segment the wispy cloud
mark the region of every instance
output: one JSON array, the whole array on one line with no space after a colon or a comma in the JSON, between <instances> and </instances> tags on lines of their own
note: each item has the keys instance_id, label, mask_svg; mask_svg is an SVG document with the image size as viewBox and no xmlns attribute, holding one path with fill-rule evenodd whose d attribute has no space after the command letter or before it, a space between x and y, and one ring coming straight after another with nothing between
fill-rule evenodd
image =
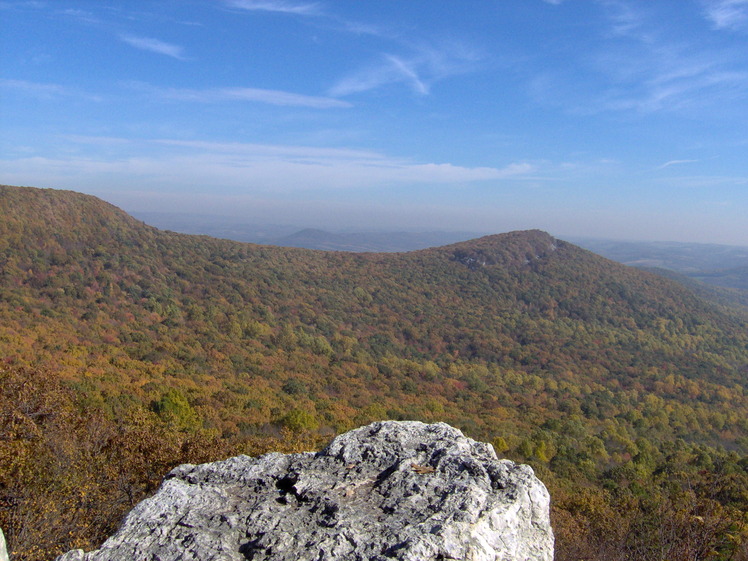
<instances>
[{"instance_id":1,"label":"wispy cloud","mask_svg":"<svg viewBox=\"0 0 748 561\"><path fill-rule=\"evenodd\" d=\"M657 69L652 69L652 75L624 93L611 93L607 99L603 101L602 107L613 110L634 110L646 113L661 111L677 111L697 109L720 99L725 100L738 95L746 89L747 73L722 70L710 65L689 67L685 64L678 72L669 72L664 69L662 74L657 74Z\"/></svg>"},{"instance_id":2,"label":"wispy cloud","mask_svg":"<svg viewBox=\"0 0 748 561\"><path fill-rule=\"evenodd\" d=\"M193 140L163 139L157 139L145 142L154 144L198 151L205 153L236 155L249 158L272 159L292 159L296 161L349 161L353 160L362 161L382 161L386 159L382 154L370 150L305 146L228 142L217 142ZM91 137L89 141L83 136L81 142L98 142L97 137Z\"/></svg>"},{"instance_id":3,"label":"wispy cloud","mask_svg":"<svg viewBox=\"0 0 748 561\"><path fill-rule=\"evenodd\" d=\"M705 3L705 12L707 17L717 29L726 29L735 30L748 27L748 0L707 0Z\"/></svg>"},{"instance_id":4,"label":"wispy cloud","mask_svg":"<svg viewBox=\"0 0 748 561\"><path fill-rule=\"evenodd\" d=\"M748 91L748 74L739 62L742 55L692 44L686 39L669 37L666 29L661 26L656 3L644 5L614 0L601 0L600 4L607 10L608 33L601 33L601 40L577 61L574 67L562 67L547 71L533 78L530 88L537 100L546 104L566 106L571 112L581 114L594 114L602 112L635 112L645 114L660 112L695 112L710 106L728 110L732 106L730 102L744 97Z\"/></svg>"},{"instance_id":5,"label":"wispy cloud","mask_svg":"<svg viewBox=\"0 0 748 561\"><path fill-rule=\"evenodd\" d=\"M221 0L224 6L231 9L253 12L272 12L284 14L314 17L314 24L357 35L364 35L391 38L399 33L391 27L376 25L369 22L350 20L326 9L322 2L302 2L290 0Z\"/></svg>"},{"instance_id":6,"label":"wispy cloud","mask_svg":"<svg viewBox=\"0 0 748 561\"><path fill-rule=\"evenodd\" d=\"M329 90L329 95L337 97L376 89L385 85L396 83L406 83L418 94L428 94L430 86L426 82L427 78L421 78L418 73L419 63L415 60L408 60L392 55L383 55L382 60L378 63L358 71L342 79Z\"/></svg>"},{"instance_id":7,"label":"wispy cloud","mask_svg":"<svg viewBox=\"0 0 748 561\"><path fill-rule=\"evenodd\" d=\"M89 101L101 101L101 97L89 94L70 87L58 84L32 82L23 80L5 79L0 79L0 89L14 90L22 92L26 95L39 99L52 99L62 97L69 97L88 100Z\"/></svg>"},{"instance_id":8,"label":"wispy cloud","mask_svg":"<svg viewBox=\"0 0 748 561\"><path fill-rule=\"evenodd\" d=\"M23 91L36 97L42 97L49 98L68 95L71 95L70 90L62 85L45 83L39 83L22 80L4 79L0 79L0 88Z\"/></svg>"},{"instance_id":9,"label":"wispy cloud","mask_svg":"<svg viewBox=\"0 0 748 561\"><path fill-rule=\"evenodd\" d=\"M319 3L301 3L283 0L225 0L226 5L233 8L251 11L260 11L277 12L291 14L312 16L321 14L321 7Z\"/></svg>"},{"instance_id":10,"label":"wispy cloud","mask_svg":"<svg viewBox=\"0 0 748 561\"><path fill-rule=\"evenodd\" d=\"M47 3L39 0L23 0L19 1L0 1L0 9L14 9L18 8L37 9L44 9L47 7Z\"/></svg>"},{"instance_id":11,"label":"wispy cloud","mask_svg":"<svg viewBox=\"0 0 748 561\"><path fill-rule=\"evenodd\" d=\"M699 162L699 160L691 159L684 159L680 160L671 160L666 162L658 167L657 169L664 169L672 166Z\"/></svg>"},{"instance_id":12,"label":"wispy cloud","mask_svg":"<svg viewBox=\"0 0 748 561\"><path fill-rule=\"evenodd\" d=\"M336 97L372 90L392 84L402 83L407 85L416 93L422 95L428 94L433 84L448 77L471 70L480 56L461 44L451 44L438 47L421 46L409 55L382 54L379 60L339 80L329 91L330 95Z\"/></svg>"},{"instance_id":13,"label":"wispy cloud","mask_svg":"<svg viewBox=\"0 0 748 561\"><path fill-rule=\"evenodd\" d=\"M99 18L89 11L85 10L68 8L61 11L60 13L65 16L73 18L83 23L95 25L99 25L102 23Z\"/></svg>"},{"instance_id":14,"label":"wispy cloud","mask_svg":"<svg viewBox=\"0 0 748 561\"><path fill-rule=\"evenodd\" d=\"M402 58L392 55L387 55L386 59L391 63L391 67L395 73L400 75L403 79L411 85L414 91L421 94L429 94L429 88L418 75L416 68L417 65L415 61L411 60L403 60Z\"/></svg>"},{"instance_id":15,"label":"wispy cloud","mask_svg":"<svg viewBox=\"0 0 748 561\"><path fill-rule=\"evenodd\" d=\"M278 184L279 180L288 187L293 184L295 188L335 187L340 188L352 188L403 183L448 183L462 184L477 181L505 179L529 174L535 169L529 163L512 163L502 168L486 167L467 167L446 163L424 163L393 157L373 151L342 148L332 148L286 145L271 145L236 143L219 143L199 141L186 141L163 139L151 143L175 148L211 162L221 162L225 170L239 170L243 175L250 170L253 178L263 176L266 182Z\"/></svg>"},{"instance_id":16,"label":"wispy cloud","mask_svg":"<svg viewBox=\"0 0 748 561\"><path fill-rule=\"evenodd\" d=\"M57 181L50 184L65 185L76 180L106 181L112 184L131 184L135 178L142 184L177 190L210 186L212 190L234 193L276 193L315 190L350 190L393 187L399 185L433 185L461 187L469 183L523 178L533 172L533 166L524 162L511 163L503 167L467 167L449 163L419 162L394 157L372 151L338 148L230 143L162 139L138 141L125 141L127 156L109 157L104 149L96 155L87 150L87 157L28 157L2 161L3 177L10 181L26 175L26 183L42 178L47 185L51 177L57 177ZM101 144L96 137L70 137L70 141L76 140L100 150ZM117 139L106 138L109 145Z\"/></svg>"},{"instance_id":17,"label":"wispy cloud","mask_svg":"<svg viewBox=\"0 0 748 561\"><path fill-rule=\"evenodd\" d=\"M644 20L644 13L636 9L630 4L622 0L603 0L602 3L606 9L608 17L611 23L610 31L613 35L628 36L632 36L639 40L648 41L650 37L643 28Z\"/></svg>"},{"instance_id":18,"label":"wispy cloud","mask_svg":"<svg viewBox=\"0 0 748 561\"><path fill-rule=\"evenodd\" d=\"M136 48L172 57L181 60L185 60L183 53L183 48L180 46L164 42L160 40L153 38L135 36L127 34L122 34L118 37L126 43Z\"/></svg>"},{"instance_id":19,"label":"wispy cloud","mask_svg":"<svg viewBox=\"0 0 748 561\"><path fill-rule=\"evenodd\" d=\"M230 101L263 103L280 106L292 106L322 109L333 108L345 108L353 106L348 102L330 97L306 95L276 90L261 89L245 87L236 87L201 89L173 88L165 88L139 82L131 82L126 84L131 88L161 99L202 103L218 103Z\"/></svg>"},{"instance_id":20,"label":"wispy cloud","mask_svg":"<svg viewBox=\"0 0 748 561\"><path fill-rule=\"evenodd\" d=\"M367 35L377 37L391 37L393 33L392 29L368 23L336 18L338 24L344 31L358 35Z\"/></svg>"}]
</instances>

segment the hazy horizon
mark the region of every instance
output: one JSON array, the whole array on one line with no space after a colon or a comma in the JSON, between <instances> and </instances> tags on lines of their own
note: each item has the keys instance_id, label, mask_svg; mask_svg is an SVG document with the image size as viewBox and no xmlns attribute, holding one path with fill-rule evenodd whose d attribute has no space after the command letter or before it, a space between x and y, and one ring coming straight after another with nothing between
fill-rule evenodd
<instances>
[{"instance_id":1,"label":"hazy horizon","mask_svg":"<svg viewBox=\"0 0 748 561\"><path fill-rule=\"evenodd\" d=\"M239 216L248 221L343 231L393 230L504 232L539 228L559 237L748 245L748 50L748 2L741 0L686 0L682 2L531 0L396 3L286 0L206 0L110 2L0 0L0 99L0 183L67 189L95 195L131 213L150 211Z\"/></svg>"},{"instance_id":2,"label":"hazy horizon","mask_svg":"<svg viewBox=\"0 0 748 561\"><path fill-rule=\"evenodd\" d=\"M480 237L507 233L513 231L473 231L462 229L446 229L422 227L404 227L397 229L382 227L356 228L355 226L340 228L321 225L311 225L303 223L284 223L251 221L239 216L173 212L165 211L132 211L127 213L150 225L163 229L158 223L163 223L170 218L178 220L198 219L217 227L223 224L230 226L244 225L259 228L272 228L285 231L284 235L291 235L309 229L334 234L395 234L399 233L420 234L439 233ZM585 240L590 241L607 241L621 243L635 243L699 245L710 245L748 248L748 244L722 244L714 242L683 241L664 239L651 239L617 238L598 236L582 236L553 232L546 232L553 236L574 243ZM527 228L524 230L543 230L539 228ZM194 229L199 230L199 226L195 224Z\"/></svg>"}]
</instances>

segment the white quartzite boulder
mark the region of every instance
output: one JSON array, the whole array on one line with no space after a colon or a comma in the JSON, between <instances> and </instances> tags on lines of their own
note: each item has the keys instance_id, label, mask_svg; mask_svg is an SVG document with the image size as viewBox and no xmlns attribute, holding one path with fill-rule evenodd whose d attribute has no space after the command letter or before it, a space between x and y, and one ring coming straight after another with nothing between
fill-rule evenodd
<instances>
[{"instance_id":1,"label":"white quartzite boulder","mask_svg":"<svg viewBox=\"0 0 748 561\"><path fill-rule=\"evenodd\" d=\"M179 466L169 473L157 494L136 506L126 518L120 530L97 550L86 554L77 549L59 557L57 561L102 561L251 560L258 561L387 560L420 561L446 559L506 561L553 561L553 537L549 520L549 494L529 467L498 459L490 445L473 441L449 425L388 421L374 424L340 435L322 452L289 455L269 454L256 459L244 455L211 464Z\"/></svg>"},{"instance_id":2,"label":"white quartzite boulder","mask_svg":"<svg viewBox=\"0 0 748 561\"><path fill-rule=\"evenodd\" d=\"M5 538L2 530L0 527L0 561L8 561L9 557L8 556L7 548Z\"/></svg>"}]
</instances>

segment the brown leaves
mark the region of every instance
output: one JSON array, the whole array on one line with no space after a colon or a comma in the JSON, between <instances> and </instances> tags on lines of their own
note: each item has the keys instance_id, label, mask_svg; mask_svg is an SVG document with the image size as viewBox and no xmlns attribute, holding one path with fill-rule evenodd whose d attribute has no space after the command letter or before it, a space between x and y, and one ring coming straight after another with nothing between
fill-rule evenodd
<instances>
[{"instance_id":1,"label":"brown leaves","mask_svg":"<svg viewBox=\"0 0 748 561\"><path fill-rule=\"evenodd\" d=\"M90 403L83 410L77 402L79 396L65 386L49 371L18 367L5 367L0 373L0 526L5 532L12 558L25 561L47 560L72 548L91 549L113 532L125 513L157 487L166 473L178 463L210 461L230 455L225 443L209 433L198 432L187 434L160 421L156 415L139 407L134 407L116 422Z\"/></svg>"},{"instance_id":2,"label":"brown leaves","mask_svg":"<svg viewBox=\"0 0 748 561\"><path fill-rule=\"evenodd\" d=\"M413 471L420 475L423 475L433 473L436 471L434 467L412 463L411 467Z\"/></svg>"}]
</instances>

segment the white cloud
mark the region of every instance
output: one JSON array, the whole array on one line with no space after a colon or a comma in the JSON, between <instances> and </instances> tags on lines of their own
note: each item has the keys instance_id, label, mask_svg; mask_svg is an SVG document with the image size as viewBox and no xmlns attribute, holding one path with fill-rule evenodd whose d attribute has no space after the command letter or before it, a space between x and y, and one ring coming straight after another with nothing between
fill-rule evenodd
<instances>
[{"instance_id":1,"label":"white cloud","mask_svg":"<svg viewBox=\"0 0 748 561\"><path fill-rule=\"evenodd\" d=\"M429 85L419 76L416 68L419 64L414 60L406 60L393 55L384 55L381 63L361 70L341 80L330 89L329 94L336 97L372 90L392 83L407 83L416 93L424 95L429 93Z\"/></svg>"},{"instance_id":2,"label":"white cloud","mask_svg":"<svg viewBox=\"0 0 748 561\"><path fill-rule=\"evenodd\" d=\"M92 13L86 10L76 9L68 8L70 9L63 9L61 13L66 16L71 17L83 23L96 25L100 25L102 23L101 20Z\"/></svg>"},{"instance_id":3,"label":"white cloud","mask_svg":"<svg viewBox=\"0 0 748 561\"><path fill-rule=\"evenodd\" d=\"M611 99L611 107L620 102L622 107L628 107L645 112L664 110L681 110L702 107L720 100L723 102L745 91L748 77L745 72L733 71L722 68L719 61L703 59L685 54L675 53L671 55L657 55L651 60L647 70L648 74L642 81L637 95L621 96L618 100Z\"/></svg>"},{"instance_id":4,"label":"white cloud","mask_svg":"<svg viewBox=\"0 0 748 561\"><path fill-rule=\"evenodd\" d=\"M118 37L126 43L136 48L172 57L180 60L184 60L183 51L182 47L161 41L153 38L141 37L126 34L122 34Z\"/></svg>"},{"instance_id":5,"label":"white cloud","mask_svg":"<svg viewBox=\"0 0 748 561\"><path fill-rule=\"evenodd\" d=\"M283 0L226 0L225 3L229 7L251 11L263 11L276 12L300 15L317 15L321 12L319 3L300 3Z\"/></svg>"},{"instance_id":6,"label":"white cloud","mask_svg":"<svg viewBox=\"0 0 748 561\"><path fill-rule=\"evenodd\" d=\"M339 20L339 24L341 25L343 30L358 35L368 35L378 37L391 37L392 33L392 30L384 27L368 23L344 20Z\"/></svg>"},{"instance_id":7,"label":"white cloud","mask_svg":"<svg viewBox=\"0 0 748 561\"><path fill-rule=\"evenodd\" d=\"M255 102L281 106L297 106L323 109L328 108L342 108L351 107L350 103L330 97L318 96L311 96L276 90L241 87L202 89L170 88L164 88L138 82L131 82L126 85L132 88L162 99L203 103L217 103L231 101Z\"/></svg>"},{"instance_id":8,"label":"white cloud","mask_svg":"<svg viewBox=\"0 0 748 561\"><path fill-rule=\"evenodd\" d=\"M409 56L386 54L382 55L379 61L353 73L341 79L329 90L329 94L336 97L373 90L387 85L401 83L407 84L414 92L423 95L428 94L432 84L449 77L471 70L479 56L473 51L460 44L453 43L436 47L421 45Z\"/></svg>"},{"instance_id":9,"label":"white cloud","mask_svg":"<svg viewBox=\"0 0 748 561\"><path fill-rule=\"evenodd\" d=\"M0 89L15 90L38 99L52 99L62 97L69 97L88 100L89 101L102 101L99 96L93 95L59 84L31 82L23 80L4 79L0 79Z\"/></svg>"},{"instance_id":10,"label":"white cloud","mask_svg":"<svg viewBox=\"0 0 748 561\"><path fill-rule=\"evenodd\" d=\"M579 114L593 114L610 111L648 113L663 112L695 114L711 108L726 112L736 106L734 102L744 98L748 89L748 75L740 61L743 55L716 47L705 47L681 38L673 39L661 24L661 13L657 12L658 3L640 4L626 3L619 0L606 0L600 3L606 8L609 21L609 31L599 44L574 65L545 71L530 82L530 90L537 100L549 105L566 106L571 112ZM748 9L748 0L742 1Z\"/></svg>"},{"instance_id":11,"label":"white cloud","mask_svg":"<svg viewBox=\"0 0 748 561\"><path fill-rule=\"evenodd\" d=\"M736 30L745 27L748 23L748 0L708 0L705 4L705 11L707 17L717 29L727 29Z\"/></svg>"},{"instance_id":12,"label":"white cloud","mask_svg":"<svg viewBox=\"0 0 748 561\"><path fill-rule=\"evenodd\" d=\"M374 151L343 148L331 148L303 146L242 143L229 143L167 139L157 139L149 142L161 145L178 147L188 149L196 150L206 153L218 153L240 155L247 157L276 158L308 158L314 160L329 160L333 161L348 160L374 161L383 159L382 155ZM98 143L98 137L91 137L90 143ZM83 137L82 142L90 142Z\"/></svg>"},{"instance_id":13,"label":"white cloud","mask_svg":"<svg viewBox=\"0 0 748 561\"><path fill-rule=\"evenodd\" d=\"M101 155L100 144L95 137L72 137L68 140L90 145L92 150L80 149L88 156L54 157L31 157L3 160L2 181L75 188L76 183L87 186L105 184L126 189L135 184L167 191L207 191L226 194L272 194L314 190L352 190L390 187L400 185L438 185L460 187L468 183L523 178L535 169L528 163L513 163L501 168L489 167L468 167L447 163L426 163L396 158L371 151L353 149L172 140L129 141L126 157L111 158ZM117 140L108 138L107 143Z\"/></svg>"},{"instance_id":14,"label":"white cloud","mask_svg":"<svg viewBox=\"0 0 748 561\"><path fill-rule=\"evenodd\" d=\"M459 184L477 181L495 180L521 176L529 173L534 169L527 163L511 164L503 168L483 167L465 167L447 163L420 163L391 157L371 151L340 148L327 148L296 146L198 142L169 140L158 140L153 143L187 150L189 159L196 158L208 168L227 177L239 176L245 185L248 180L260 185L273 185L292 189L325 188L352 188L407 183L420 183Z\"/></svg>"},{"instance_id":15,"label":"white cloud","mask_svg":"<svg viewBox=\"0 0 748 561\"><path fill-rule=\"evenodd\" d=\"M689 159L685 159L681 160L671 160L666 162L657 168L658 169L663 169L671 166L691 163L695 163L699 162L699 160Z\"/></svg>"},{"instance_id":16,"label":"white cloud","mask_svg":"<svg viewBox=\"0 0 748 561\"><path fill-rule=\"evenodd\" d=\"M414 91L421 94L427 94L429 90L428 86L424 83L418 75L415 69L416 64L412 61L406 61L396 56L388 55L386 58L390 61L395 72L401 74L405 81L411 84Z\"/></svg>"},{"instance_id":17,"label":"white cloud","mask_svg":"<svg viewBox=\"0 0 748 561\"><path fill-rule=\"evenodd\" d=\"M51 98L61 96L71 95L70 90L62 85L54 84L30 82L24 80L2 79L0 82L0 88L23 91L36 97Z\"/></svg>"},{"instance_id":18,"label":"white cloud","mask_svg":"<svg viewBox=\"0 0 748 561\"><path fill-rule=\"evenodd\" d=\"M643 12L635 9L630 3L619 0L605 0L602 2L606 9L608 17L612 24L611 32L615 35L626 36L630 36L636 39L646 41L650 40L650 36L644 31L643 27L645 16Z\"/></svg>"}]
</instances>

